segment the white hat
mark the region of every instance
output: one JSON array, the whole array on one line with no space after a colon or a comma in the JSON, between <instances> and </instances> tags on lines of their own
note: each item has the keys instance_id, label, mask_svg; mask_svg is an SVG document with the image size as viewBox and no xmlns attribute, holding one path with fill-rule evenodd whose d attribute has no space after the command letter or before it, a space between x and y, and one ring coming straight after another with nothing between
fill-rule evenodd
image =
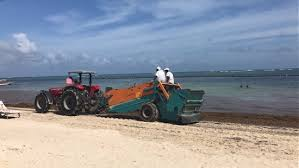
<instances>
[{"instance_id":1,"label":"white hat","mask_svg":"<svg viewBox=\"0 0 299 168\"><path fill-rule=\"evenodd\" d=\"M157 71L161 70L161 67L159 66L158 65L156 69Z\"/></svg>"},{"instance_id":2,"label":"white hat","mask_svg":"<svg viewBox=\"0 0 299 168\"><path fill-rule=\"evenodd\" d=\"M164 71L170 71L170 69L169 68L165 68Z\"/></svg>"}]
</instances>

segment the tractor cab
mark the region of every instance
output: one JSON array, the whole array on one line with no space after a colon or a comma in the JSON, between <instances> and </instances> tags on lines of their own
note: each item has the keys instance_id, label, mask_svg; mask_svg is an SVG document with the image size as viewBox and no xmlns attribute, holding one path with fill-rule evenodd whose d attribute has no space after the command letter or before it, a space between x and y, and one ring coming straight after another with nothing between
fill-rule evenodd
<instances>
[{"instance_id":1,"label":"tractor cab","mask_svg":"<svg viewBox=\"0 0 299 168\"><path fill-rule=\"evenodd\" d=\"M90 92L95 92L100 90L100 86L98 85L92 85L92 80L95 76L95 72L89 71L71 71L69 72L68 73L68 77L66 81L67 85L74 86L78 89L81 90L88 90ZM70 81L67 80L71 80L71 84Z\"/></svg>"}]
</instances>

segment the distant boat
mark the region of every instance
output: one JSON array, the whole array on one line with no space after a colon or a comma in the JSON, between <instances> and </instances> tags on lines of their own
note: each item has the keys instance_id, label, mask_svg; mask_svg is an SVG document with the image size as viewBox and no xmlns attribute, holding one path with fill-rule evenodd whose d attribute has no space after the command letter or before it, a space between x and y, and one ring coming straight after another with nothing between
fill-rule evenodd
<instances>
[{"instance_id":1,"label":"distant boat","mask_svg":"<svg viewBox=\"0 0 299 168\"><path fill-rule=\"evenodd\" d=\"M0 82L0 86L4 86L11 85L13 83L11 82L10 82L5 79L1 79Z\"/></svg>"}]
</instances>

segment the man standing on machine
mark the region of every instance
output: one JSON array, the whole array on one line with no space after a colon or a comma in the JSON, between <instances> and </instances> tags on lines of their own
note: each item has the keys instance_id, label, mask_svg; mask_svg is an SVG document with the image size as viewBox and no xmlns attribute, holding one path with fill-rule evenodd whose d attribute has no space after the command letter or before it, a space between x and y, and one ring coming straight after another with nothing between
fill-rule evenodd
<instances>
[{"instance_id":1,"label":"man standing on machine","mask_svg":"<svg viewBox=\"0 0 299 168\"><path fill-rule=\"evenodd\" d=\"M164 71L166 75L166 83L174 84L174 76L172 72L171 73L169 68L165 68Z\"/></svg>"},{"instance_id":2,"label":"man standing on machine","mask_svg":"<svg viewBox=\"0 0 299 168\"><path fill-rule=\"evenodd\" d=\"M165 83L166 81L166 77L165 72L161 69L162 68L158 66L156 69L156 71L155 75L154 80L161 81L159 82Z\"/></svg>"}]
</instances>

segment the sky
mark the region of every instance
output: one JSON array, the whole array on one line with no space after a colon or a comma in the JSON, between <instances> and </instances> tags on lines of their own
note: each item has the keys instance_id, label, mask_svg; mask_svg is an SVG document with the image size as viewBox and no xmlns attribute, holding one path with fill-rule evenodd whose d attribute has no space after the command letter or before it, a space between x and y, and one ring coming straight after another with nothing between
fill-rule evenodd
<instances>
[{"instance_id":1,"label":"sky","mask_svg":"<svg viewBox=\"0 0 299 168\"><path fill-rule=\"evenodd\" d=\"M168 67L173 71L192 71L215 70L291 68L299 67L299 25L298 0L177 0L60 0L0 0L0 76L29 76L62 75L68 71L82 69L95 71L99 74L124 73L136 73L153 72L157 66Z\"/></svg>"}]
</instances>

